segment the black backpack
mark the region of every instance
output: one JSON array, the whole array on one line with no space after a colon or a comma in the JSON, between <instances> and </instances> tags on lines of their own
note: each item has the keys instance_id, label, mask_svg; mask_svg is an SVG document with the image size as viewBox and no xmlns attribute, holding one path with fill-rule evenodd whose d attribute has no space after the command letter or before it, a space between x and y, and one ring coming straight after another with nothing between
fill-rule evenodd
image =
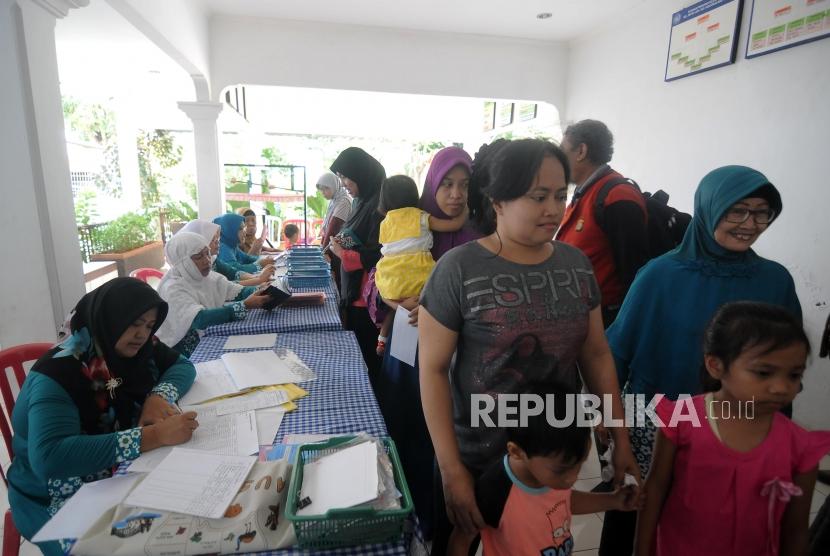
<instances>
[{"instance_id":1,"label":"black backpack","mask_svg":"<svg viewBox=\"0 0 830 556\"><path fill-rule=\"evenodd\" d=\"M659 190L654 193L647 192L643 193L637 183L630 179L622 177L615 177L605 182L597 195L594 208L595 212L595 218L600 227L604 230L604 203L611 189L617 185L628 184L640 191L645 201L648 220L647 228L649 257L654 258L663 254L677 247L682 241L687 228L692 218L689 214L681 212L668 204L669 196L665 191Z\"/></svg>"}]
</instances>

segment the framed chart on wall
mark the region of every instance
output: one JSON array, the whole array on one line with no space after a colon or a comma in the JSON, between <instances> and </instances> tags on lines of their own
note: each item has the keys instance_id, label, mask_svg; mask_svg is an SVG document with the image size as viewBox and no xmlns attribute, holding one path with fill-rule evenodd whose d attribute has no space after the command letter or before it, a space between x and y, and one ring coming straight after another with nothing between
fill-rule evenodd
<instances>
[{"instance_id":1,"label":"framed chart on wall","mask_svg":"<svg viewBox=\"0 0 830 556\"><path fill-rule=\"evenodd\" d=\"M826 0L753 0L746 50L746 58L752 58L820 39L830 37L830 1Z\"/></svg>"},{"instance_id":2,"label":"framed chart on wall","mask_svg":"<svg viewBox=\"0 0 830 556\"><path fill-rule=\"evenodd\" d=\"M670 81L730 64L734 63L736 56L743 0L704 0L673 14L664 81Z\"/></svg>"}]
</instances>

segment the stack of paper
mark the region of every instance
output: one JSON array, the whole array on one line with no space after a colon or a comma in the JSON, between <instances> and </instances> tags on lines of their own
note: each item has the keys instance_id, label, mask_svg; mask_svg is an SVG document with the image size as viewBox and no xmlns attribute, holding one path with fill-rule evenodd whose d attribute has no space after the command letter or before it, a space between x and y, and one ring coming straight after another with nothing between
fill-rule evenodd
<instances>
[{"instance_id":1,"label":"stack of paper","mask_svg":"<svg viewBox=\"0 0 830 556\"><path fill-rule=\"evenodd\" d=\"M228 337L223 347L223 350L262 348L272 348L276 344L277 336L274 332L267 334L245 335L234 335Z\"/></svg>"},{"instance_id":2,"label":"stack of paper","mask_svg":"<svg viewBox=\"0 0 830 556\"><path fill-rule=\"evenodd\" d=\"M202 453L233 456L245 456L257 453L259 449L258 418L254 411L218 415L216 405L182 406L183 411L196 411L199 425L188 442L183 443L178 447ZM173 447L161 447L140 455L129 467L130 472L148 472L156 468L174 449Z\"/></svg>"},{"instance_id":3,"label":"stack of paper","mask_svg":"<svg viewBox=\"0 0 830 556\"><path fill-rule=\"evenodd\" d=\"M224 353L221 358L238 390L243 390L255 387L268 385L303 382L315 379L315 375L291 350L284 350L279 354L272 350L240 352Z\"/></svg>"},{"instance_id":4,"label":"stack of paper","mask_svg":"<svg viewBox=\"0 0 830 556\"><path fill-rule=\"evenodd\" d=\"M332 509L347 508L374 500L379 495L378 454L376 444L372 442L362 442L321 458L303 467L303 480L301 488L300 500L307 499L309 503L297 511L297 515L321 515Z\"/></svg>"},{"instance_id":5,"label":"stack of paper","mask_svg":"<svg viewBox=\"0 0 830 556\"><path fill-rule=\"evenodd\" d=\"M275 350L224 353L220 359L196 364L197 378L190 390L182 397L181 404L197 404L220 397L259 387L310 381L316 378L315 374L293 351L286 349Z\"/></svg>"},{"instance_id":6,"label":"stack of paper","mask_svg":"<svg viewBox=\"0 0 830 556\"><path fill-rule=\"evenodd\" d=\"M210 518L221 518L250 471L257 458L207 454L177 447L127 496L126 503L138 507L157 509Z\"/></svg>"}]
</instances>

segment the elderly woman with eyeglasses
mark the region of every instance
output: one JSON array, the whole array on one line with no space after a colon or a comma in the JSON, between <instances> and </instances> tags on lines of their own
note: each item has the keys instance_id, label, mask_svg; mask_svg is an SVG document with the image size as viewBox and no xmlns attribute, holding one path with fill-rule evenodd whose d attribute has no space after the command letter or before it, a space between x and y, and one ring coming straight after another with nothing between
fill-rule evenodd
<instances>
[{"instance_id":1,"label":"elderly woman with eyeglasses","mask_svg":"<svg viewBox=\"0 0 830 556\"><path fill-rule=\"evenodd\" d=\"M782 306L801 319L801 309L791 275L781 264L761 257L751 247L782 212L781 195L765 176L756 170L742 166L726 166L711 171L701 181L695 194L693 219L680 246L674 250L649 262L637 275L615 322L607 331L623 393L645 394L647 400L659 392L674 400L681 394L701 394L702 336L707 324L719 307L728 302L743 300L766 302ZM632 444L644 477L649 467L654 429L631 428Z\"/></svg>"},{"instance_id":2,"label":"elderly woman with eyeglasses","mask_svg":"<svg viewBox=\"0 0 830 556\"><path fill-rule=\"evenodd\" d=\"M270 299L269 295L259 293L252 287L244 287L211 270L211 257L208 244L203 236L189 232L179 232L172 237L165 247L165 255L171 267L159 284L159 294L169 305L168 317L157 331L157 338L188 358L200 341L199 331L211 326L245 318L248 309L260 307Z\"/></svg>"}]
</instances>

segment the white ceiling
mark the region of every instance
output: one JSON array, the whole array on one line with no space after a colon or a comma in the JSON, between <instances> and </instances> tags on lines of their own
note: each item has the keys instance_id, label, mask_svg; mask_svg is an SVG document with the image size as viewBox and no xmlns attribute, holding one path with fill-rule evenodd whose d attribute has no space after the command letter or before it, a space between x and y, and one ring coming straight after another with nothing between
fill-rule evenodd
<instances>
[{"instance_id":1,"label":"white ceiling","mask_svg":"<svg viewBox=\"0 0 830 556\"><path fill-rule=\"evenodd\" d=\"M89 6L71 13L70 17L58 19L55 30L55 36L59 75L62 94L91 101L104 101L114 97L133 106L139 119L148 127L189 127L189 119L176 107L176 101L195 99L193 81L184 70L103 0L92 0Z\"/></svg>"},{"instance_id":2,"label":"white ceiling","mask_svg":"<svg viewBox=\"0 0 830 556\"><path fill-rule=\"evenodd\" d=\"M391 0L196 0L203 4L208 13L384 27L509 37L551 41L566 41L581 35L649 0L417 0L406 2ZM552 17L542 20L535 18L540 12L550 12Z\"/></svg>"}]
</instances>

